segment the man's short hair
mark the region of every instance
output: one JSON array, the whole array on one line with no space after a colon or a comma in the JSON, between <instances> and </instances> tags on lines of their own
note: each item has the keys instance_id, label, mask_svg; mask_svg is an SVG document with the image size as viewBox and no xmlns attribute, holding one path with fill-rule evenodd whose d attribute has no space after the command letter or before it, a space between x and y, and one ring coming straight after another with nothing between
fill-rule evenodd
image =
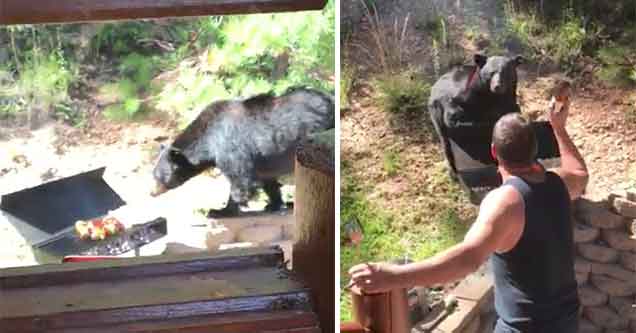
<instances>
[{"instance_id":1,"label":"man's short hair","mask_svg":"<svg viewBox=\"0 0 636 333\"><path fill-rule=\"evenodd\" d=\"M510 113L500 118L495 125L493 132L492 141L496 151L497 156L501 163L508 166L529 166L534 162L537 154L537 139L531 122L526 119L517 113Z\"/></svg>"}]
</instances>

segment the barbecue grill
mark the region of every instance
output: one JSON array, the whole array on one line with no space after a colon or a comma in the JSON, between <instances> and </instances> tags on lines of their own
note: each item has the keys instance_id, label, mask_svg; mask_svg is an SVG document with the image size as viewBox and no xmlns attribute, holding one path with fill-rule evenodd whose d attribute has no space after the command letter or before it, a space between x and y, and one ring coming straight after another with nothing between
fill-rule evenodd
<instances>
[{"instance_id":1,"label":"barbecue grill","mask_svg":"<svg viewBox=\"0 0 636 333\"><path fill-rule=\"evenodd\" d=\"M105 167L97 169L1 196L0 209L12 216L9 220L33 248L38 262L42 263L57 262L67 255L119 255L138 248L167 234L166 218L161 218L133 226L118 234L100 241L82 240L77 236L74 226L76 221L95 219L106 215L111 211L127 204L103 179Z\"/></svg>"}]
</instances>

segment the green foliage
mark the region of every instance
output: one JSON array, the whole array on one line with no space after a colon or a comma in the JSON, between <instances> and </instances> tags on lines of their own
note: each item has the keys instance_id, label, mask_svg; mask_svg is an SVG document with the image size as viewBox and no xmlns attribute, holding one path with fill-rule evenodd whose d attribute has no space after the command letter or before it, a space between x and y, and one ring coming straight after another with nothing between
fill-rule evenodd
<instances>
[{"instance_id":1,"label":"green foliage","mask_svg":"<svg viewBox=\"0 0 636 333\"><path fill-rule=\"evenodd\" d=\"M120 76L126 77L114 83L105 85L100 89L101 93L109 95L114 97L115 103L107 107L104 111L104 115L108 118L114 120L131 120L143 110L143 95L154 92L151 81L158 71L155 58L141 55L137 53L131 53L124 58L119 66Z\"/></svg>"},{"instance_id":2,"label":"green foliage","mask_svg":"<svg viewBox=\"0 0 636 333\"><path fill-rule=\"evenodd\" d=\"M563 24L559 25L552 34L552 45L557 62L572 65L576 59L582 55L583 46L586 40L586 32L581 18L575 16L571 13L566 15Z\"/></svg>"},{"instance_id":3,"label":"green foliage","mask_svg":"<svg viewBox=\"0 0 636 333\"><path fill-rule=\"evenodd\" d=\"M626 46L613 44L602 48L598 52L598 57L603 65L597 72L597 76L602 80L613 85L624 86L628 86L636 84L636 48Z\"/></svg>"},{"instance_id":4,"label":"green foliage","mask_svg":"<svg viewBox=\"0 0 636 333\"><path fill-rule=\"evenodd\" d=\"M147 110L157 109L170 111L189 119L214 100L253 95L266 92L280 93L292 86L309 86L333 92L335 64L335 2L330 0L323 12L312 12L231 16L215 16L196 18L128 21L90 24L45 25L0 27L0 40L7 40L8 63L3 65L9 80L0 80L0 112L4 116L13 114L29 107L34 101L45 104L59 118L72 123L82 123L83 116L75 115L80 109L69 96L69 87L73 86L73 97L82 98L93 93L91 84L83 84L75 79L95 79L108 82L97 89L99 94L107 97L109 106L103 111L106 117L119 120L130 120Z\"/></svg>"},{"instance_id":5,"label":"green foliage","mask_svg":"<svg viewBox=\"0 0 636 333\"><path fill-rule=\"evenodd\" d=\"M206 106L216 100L234 97L244 97L267 92L281 93L293 86L308 86L329 91L334 89L332 79L335 68L335 9L333 1L329 1L323 12L272 14L264 14L228 17L219 25L215 25L215 42L207 47L194 59L182 63L175 69L176 79L166 83L156 97L156 105L158 109L183 115L186 122L192 119Z\"/></svg>"},{"instance_id":6,"label":"green foliage","mask_svg":"<svg viewBox=\"0 0 636 333\"><path fill-rule=\"evenodd\" d=\"M389 177L395 176L401 167L401 163L399 153L395 151L386 151L383 156L383 166L385 171Z\"/></svg>"},{"instance_id":7,"label":"green foliage","mask_svg":"<svg viewBox=\"0 0 636 333\"><path fill-rule=\"evenodd\" d=\"M588 36L582 17L576 14L572 7L566 7L560 20L554 21L547 21L537 13L536 9L520 10L514 5L514 1L508 0L504 7L506 15L505 33L500 36L497 44L502 45L511 41L521 44L524 49L524 55L528 58L538 60L546 57L551 59L558 64L570 69L583 54L584 46L589 43L592 36Z\"/></svg>"},{"instance_id":8,"label":"green foliage","mask_svg":"<svg viewBox=\"0 0 636 333\"><path fill-rule=\"evenodd\" d=\"M32 53L21 66L22 70L17 80L11 81L2 88L5 102L2 108L5 115L22 111L31 107L35 107L46 112L54 111L56 107L68 101L69 99L68 91L71 82L75 76L74 71L70 70L63 58L56 53L46 55L39 53Z\"/></svg>"},{"instance_id":9,"label":"green foliage","mask_svg":"<svg viewBox=\"0 0 636 333\"><path fill-rule=\"evenodd\" d=\"M153 27L153 21L133 20L135 21L112 22L102 25L99 30L91 40L90 44L92 52L96 55L104 53L115 55L126 55L130 53L139 51L138 46L138 41L144 39L152 37Z\"/></svg>"},{"instance_id":10,"label":"green foliage","mask_svg":"<svg viewBox=\"0 0 636 333\"><path fill-rule=\"evenodd\" d=\"M72 104L68 102L63 103L59 103L54 106L53 114L56 119L60 119L66 123L76 127L83 127L86 123L86 114L84 113Z\"/></svg>"},{"instance_id":11,"label":"green foliage","mask_svg":"<svg viewBox=\"0 0 636 333\"><path fill-rule=\"evenodd\" d=\"M375 89L377 93L377 103L383 110L393 113L409 113L421 111L425 107L430 91L430 85L426 82L419 80L409 71L404 71L397 74L389 74L378 77L374 83Z\"/></svg>"},{"instance_id":12,"label":"green foliage","mask_svg":"<svg viewBox=\"0 0 636 333\"><path fill-rule=\"evenodd\" d=\"M354 86L356 73L355 72L355 66L343 66L341 70L340 79L340 105L343 109L349 107L349 101L350 95Z\"/></svg>"}]
</instances>

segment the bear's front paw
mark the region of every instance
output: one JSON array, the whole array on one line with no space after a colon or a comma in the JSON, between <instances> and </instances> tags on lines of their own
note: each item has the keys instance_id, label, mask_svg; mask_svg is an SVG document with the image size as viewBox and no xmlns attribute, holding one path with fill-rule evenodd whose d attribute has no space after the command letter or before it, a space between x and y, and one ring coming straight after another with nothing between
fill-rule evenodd
<instances>
[{"instance_id":1,"label":"bear's front paw","mask_svg":"<svg viewBox=\"0 0 636 333\"><path fill-rule=\"evenodd\" d=\"M270 212L275 212L279 211L284 208L284 203L282 202L278 202L274 203L268 203L265 207L265 211Z\"/></svg>"}]
</instances>

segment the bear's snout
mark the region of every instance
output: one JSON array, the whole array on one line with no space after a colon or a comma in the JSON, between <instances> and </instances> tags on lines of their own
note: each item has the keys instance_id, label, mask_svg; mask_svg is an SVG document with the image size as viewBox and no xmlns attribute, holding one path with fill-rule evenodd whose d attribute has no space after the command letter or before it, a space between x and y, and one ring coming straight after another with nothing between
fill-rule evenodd
<instances>
[{"instance_id":1,"label":"bear's snout","mask_svg":"<svg viewBox=\"0 0 636 333\"><path fill-rule=\"evenodd\" d=\"M504 87L501 82L501 78L500 74L495 74L492 78L490 82L490 89L492 93L499 94L504 93L505 91Z\"/></svg>"},{"instance_id":2,"label":"bear's snout","mask_svg":"<svg viewBox=\"0 0 636 333\"><path fill-rule=\"evenodd\" d=\"M163 184L159 182L156 182L155 184L155 188L151 191L150 195L153 197L156 197L168 191L168 188Z\"/></svg>"}]
</instances>

